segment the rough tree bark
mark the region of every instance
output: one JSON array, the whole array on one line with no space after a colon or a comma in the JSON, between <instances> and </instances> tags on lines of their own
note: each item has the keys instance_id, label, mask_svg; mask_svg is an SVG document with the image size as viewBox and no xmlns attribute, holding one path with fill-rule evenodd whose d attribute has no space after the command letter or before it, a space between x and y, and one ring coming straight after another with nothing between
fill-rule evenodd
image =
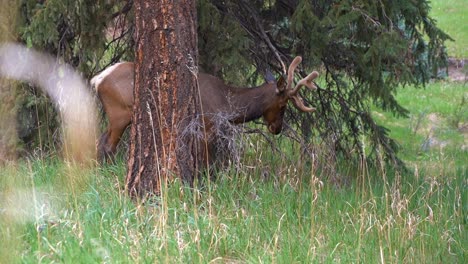
<instances>
[{"instance_id":1,"label":"rough tree bark","mask_svg":"<svg viewBox=\"0 0 468 264\"><path fill-rule=\"evenodd\" d=\"M135 99L130 137L130 145L126 186L131 196L142 196L153 193L159 195L162 182L179 177L186 182L192 183L197 170L197 141L195 135L181 136L183 132L194 116L198 115L199 111L197 77L198 54L197 49L196 0L137 0L134 2L136 26L135 91Z\"/></svg>"}]
</instances>

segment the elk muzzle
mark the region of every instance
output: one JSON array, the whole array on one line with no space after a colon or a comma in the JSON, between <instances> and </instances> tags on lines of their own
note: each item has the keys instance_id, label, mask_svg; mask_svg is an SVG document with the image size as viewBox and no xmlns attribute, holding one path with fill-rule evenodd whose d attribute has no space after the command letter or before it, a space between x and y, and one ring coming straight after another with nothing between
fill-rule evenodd
<instances>
[{"instance_id":1,"label":"elk muzzle","mask_svg":"<svg viewBox=\"0 0 468 264\"><path fill-rule=\"evenodd\" d=\"M281 125L275 124L270 124L268 125L268 129L272 134L276 135L280 133L281 133L282 129L282 123Z\"/></svg>"}]
</instances>

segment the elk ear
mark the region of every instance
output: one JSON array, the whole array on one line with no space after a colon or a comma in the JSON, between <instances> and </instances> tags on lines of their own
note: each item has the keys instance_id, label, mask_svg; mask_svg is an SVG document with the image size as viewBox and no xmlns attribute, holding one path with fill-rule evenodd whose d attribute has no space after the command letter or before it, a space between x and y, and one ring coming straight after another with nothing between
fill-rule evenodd
<instances>
[{"instance_id":1,"label":"elk ear","mask_svg":"<svg viewBox=\"0 0 468 264\"><path fill-rule=\"evenodd\" d=\"M285 91L286 89L286 87L287 83L284 77L282 75L277 81L277 86L276 93L279 94Z\"/></svg>"},{"instance_id":2,"label":"elk ear","mask_svg":"<svg viewBox=\"0 0 468 264\"><path fill-rule=\"evenodd\" d=\"M265 75L265 81L270 84L272 84L276 81L274 76L270 70L266 70Z\"/></svg>"}]
</instances>

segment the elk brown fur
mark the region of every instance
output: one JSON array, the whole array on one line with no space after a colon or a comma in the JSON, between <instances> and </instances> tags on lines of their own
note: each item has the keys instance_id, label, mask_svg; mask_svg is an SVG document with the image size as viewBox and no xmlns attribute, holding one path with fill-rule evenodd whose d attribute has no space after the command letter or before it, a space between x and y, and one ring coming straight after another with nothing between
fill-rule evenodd
<instances>
[{"instance_id":1,"label":"elk brown fur","mask_svg":"<svg viewBox=\"0 0 468 264\"><path fill-rule=\"evenodd\" d=\"M305 78L299 81L294 89L292 87L294 71L301 61L301 57L295 57L288 70L288 76L285 81L281 76L278 81L271 81L257 87L251 88L229 86L217 77L202 73L197 77L201 100L201 107L204 117L205 131L209 132L212 127L210 120L210 115L225 114L229 117L229 121L235 124L247 122L263 117L270 132L277 135L282 131L283 117L288 101L292 101L295 107L304 112L311 112L316 109L304 105L298 93L299 86L306 86L314 91L315 85L311 82L319 75L315 71ZM134 64L130 62L122 62L113 65L91 79L91 84L97 93L109 120L109 126L98 140L98 158L113 157L122 135L130 123L132 117L134 77Z\"/></svg>"}]
</instances>

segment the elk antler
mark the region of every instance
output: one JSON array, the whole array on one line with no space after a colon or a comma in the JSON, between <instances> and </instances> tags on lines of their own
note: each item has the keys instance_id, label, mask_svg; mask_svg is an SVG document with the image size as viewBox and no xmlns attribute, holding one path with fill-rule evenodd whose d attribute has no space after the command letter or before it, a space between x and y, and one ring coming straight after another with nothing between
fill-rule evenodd
<instances>
[{"instance_id":1,"label":"elk antler","mask_svg":"<svg viewBox=\"0 0 468 264\"><path fill-rule=\"evenodd\" d=\"M297 67L302 61L302 57L298 56L291 62L291 63L288 69L287 76L287 82L286 89L290 89L292 86L293 81L294 77L294 72Z\"/></svg>"},{"instance_id":2,"label":"elk antler","mask_svg":"<svg viewBox=\"0 0 468 264\"><path fill-rule=\"evenodd\" d=\"M305 86L314 91L318 88L315 85L312 81L318 76L318 72L315 71L311 73L306 77L300 80L292 90L292 86L294 77L294 72L298 65L301 63L302 59L300 56L297 56L291 63L288 69L288 72L286 89L288 89L288 93L289 97L292 101L295 107L304 112L312 112L316 110L315 108L311 107L306 107L303 102L303 100L298 94L300 87Z\"/></svg>"},{"instance_id":3,"label":"elk antler","mask_svg":"<svg viewBox=\"0 0 468 264\"><path fill-rule=\"evenodd\" d=\"M302 79L296 84L295 88L291 90L290 94L293 95L297 94L301 86L305 86L312 90L313 91L315 91L317 88L313 82L312 81L319 75L318 72L314 71L311 73L306 77Z\"/></svg>"}]
</instances>

